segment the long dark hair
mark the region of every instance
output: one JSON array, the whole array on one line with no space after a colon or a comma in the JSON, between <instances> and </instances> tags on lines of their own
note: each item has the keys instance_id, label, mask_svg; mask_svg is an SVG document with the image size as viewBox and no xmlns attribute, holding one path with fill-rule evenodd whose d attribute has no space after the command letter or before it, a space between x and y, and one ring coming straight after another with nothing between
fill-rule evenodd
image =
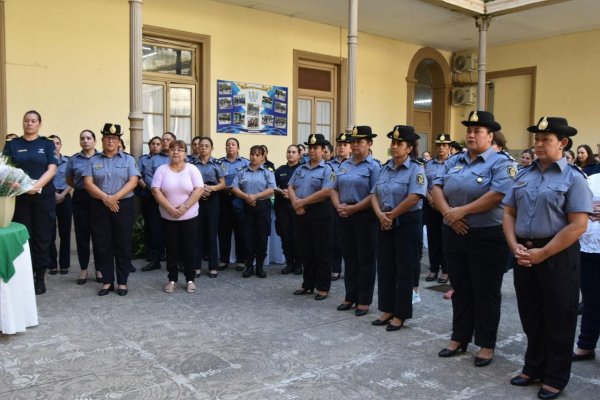
<instances>
[{"instance_id":1,"label":"long dark hair","mask_svg":"<svg viewBox=\"0 0 600 400\"><path fill-rule=\"evenodd\" d=\"M593 151L592 152L591 147L586 144L577 147L577 151L581 148L582 148L586 151L587 155L587 160L586 158L585 164L582 165L579 160L576 156L575 164L580 167L584 167L595 163Z\"/></svg>"}]
</instances>

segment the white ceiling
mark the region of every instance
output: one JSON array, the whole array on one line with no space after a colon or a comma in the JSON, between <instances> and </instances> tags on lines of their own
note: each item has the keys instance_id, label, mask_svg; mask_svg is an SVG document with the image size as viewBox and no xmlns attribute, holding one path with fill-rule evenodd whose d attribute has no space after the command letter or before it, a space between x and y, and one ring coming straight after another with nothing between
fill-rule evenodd
<instances>
[{"instance_id":1,"label":"white ceiling","mask_svg":"<svg viewBox=\"0 0 600 400\"><path fill-rule=\"evenodd\" d=\"M453 51L478 47L478 32L470 12L466 10L459 12L434 4L448 2L447 0L359 0L358 31L431 47ZM488 46L493 46L595 29L600 29L600 0L569 0L559 2L549 1L547 5L493 17L488 33ZM348 22L348 0L214 0L221 2L312 21L347 28ZM514 0L515 4L523 1Z\"/></svg>"}]
</instances>

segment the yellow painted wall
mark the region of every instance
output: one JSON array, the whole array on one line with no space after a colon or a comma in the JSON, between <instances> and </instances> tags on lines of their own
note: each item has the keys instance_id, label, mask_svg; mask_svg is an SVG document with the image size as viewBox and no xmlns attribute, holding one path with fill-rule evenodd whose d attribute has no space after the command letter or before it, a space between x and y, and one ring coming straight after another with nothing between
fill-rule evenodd
<instances>
[{"instance_id":1,"label":"yellow painted wall","mask_svg":"<svg viewBox=\"0 0 600 400\"><path fill-rule=\"evenodd\" d=\"M63 140L63 152L68 155L79 150L78 133L87 127L98 133L104 122L113 121L127 127L129 109L128 90L128 2L120 0L84 1L64 0L5 0L6 19L7 101L8 132L22 134L21 121L25 110L36 109L43 117L42 135L58 134Z\"/></svg>"},{"instance_id":2,"label":"yellow painted wall","mask_svg":"<svg viewBox=\"0 0 600 400\"><path fill-rule=\"evenodd\" d=\"M499 71L533 66L537 67L534 122L542 115L566 117L571 125L577 128L579 132L574 139L575 146L586 143L596 150L596 144L600 142L598 134L600 102L600 80L597 75L600 62L600 52L597 47L600 42L600 30L584 32L527 42L488 48L487 71ZM454 131L460 133L464 131L460 122L466 109L453 106L453 123ZM510 114L502 108L502 103L506 104L506 98L495 106L496 114ZM521 93L515 92L512 96L519 97Z\"/></svg>"},{"instance_id":3,"label":"yellow painted wall","mask_svg":"<svg viewBox=\"0 0 600 400\"><path fill-rule=\"evenodd\" d=\"M126 130L128 125L129 99L128 51L129 43L129 5L127 0L6 0L8 122L10 132L20 133L22 113L32 107L41 112L44 119L43 134L57 133L63 137L64 153L72 153L78 150L78 133L86 127L96 131L107 121L121 123ZM208 35L211 37L210 124L217 155L224 154L224 141L230 135L214 133L216 113L216 79L283 85L293 89L293 49L347 58L347 32L339 28L208 0L143 0L143 24ZM406 122L406 75L411 59L421 46L360 33L358 54L357 105L357 123L370 125L379 136L375 141L375 156L385 161L389 141L384 135L396 124ZM238 135L244 156L252 144L263 143L269 146L271 160L278 164L285 162L285 148L293 142L291 133L286 137ZM294 106L289 102L289 120L291 124ZM346 122L341 120L340 131ZM448 59L451 53L443 52Z\"/></svg>"}]
</instances>

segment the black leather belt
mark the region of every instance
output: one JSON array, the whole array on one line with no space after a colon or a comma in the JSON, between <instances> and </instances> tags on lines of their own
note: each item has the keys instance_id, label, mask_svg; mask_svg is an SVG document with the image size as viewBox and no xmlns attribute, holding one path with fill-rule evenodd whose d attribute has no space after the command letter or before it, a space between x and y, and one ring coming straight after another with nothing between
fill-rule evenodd
<instances>
[{"instance_id":1,"label":"black leather belt","mask_svg":"<svg viewBox=\"0 0 600 400\"><path fill-rule=\"evenodd\" d=\"M523 245L524 246L528 249L535 248L542 248L554 238L531 239L517 238L518 243Z\"/></svg>"}]
</instances>

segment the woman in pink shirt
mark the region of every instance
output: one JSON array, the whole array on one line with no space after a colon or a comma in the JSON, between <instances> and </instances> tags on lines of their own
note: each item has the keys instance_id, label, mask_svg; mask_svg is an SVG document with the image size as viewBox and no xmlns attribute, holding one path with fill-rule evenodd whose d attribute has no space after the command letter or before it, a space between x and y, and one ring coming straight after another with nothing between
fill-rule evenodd
<instances>
[{"instance_id":1,"label":"woman in pink shirt","mask_svg":"<svg viewBox=\"0 0 600 400\"><path fill-rule=\"evenodd\" d=\"M181 261L183 265L186 278L186 291L191 294L196 288L194 283L195 271L193 267L193 258L198 220L198 201L202 193L204 184L199 169L186 162L187 147L184 141L178 140L171 143L168 153L170 162L159 167L155 173L152 182L152 192L159 206L159 210L165 226L166 249L167 257L168 282L163 291L173 293L178 279L178 268Z\"/></svg>"}]
</instances>

